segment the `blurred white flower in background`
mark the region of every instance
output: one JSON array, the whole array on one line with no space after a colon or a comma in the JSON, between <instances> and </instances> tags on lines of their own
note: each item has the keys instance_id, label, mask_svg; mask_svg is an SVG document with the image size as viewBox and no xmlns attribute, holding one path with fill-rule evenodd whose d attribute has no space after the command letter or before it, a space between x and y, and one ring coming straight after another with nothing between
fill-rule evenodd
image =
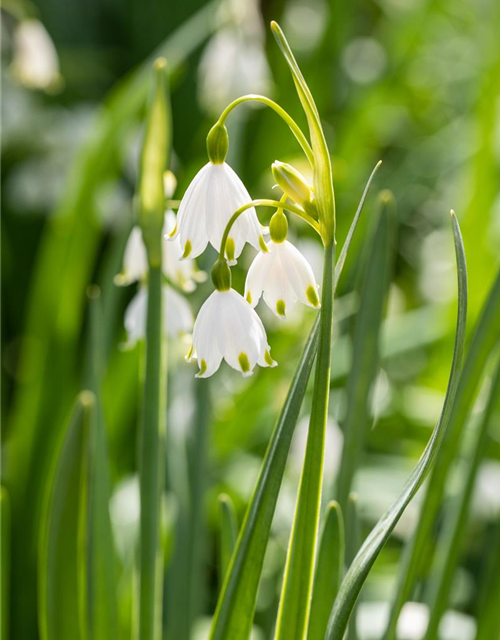
<instances>
[{"instance_id":1,"label":"blurred white flower in background","mask_svg":"<svg viewBox=\"0 0 500 640\"><path fill-rule=\"evenodd\" d=\"M233 100L247 93L269 93L272 86L272 79L264 48L264 30L256 0L226 0L221 7L218 18L221 25L206 46L201 59L198 72L198 96L201 106L209 113L216 116Z\"/></svg>"},{"instance_id":2,"label":"blurred white flower in background","mask_svg":"<svg viewBox=\"0 0 500 640\"><path fill-rule=\"evenodd\" d=\"M193 317L190 306L185 298L168 285L164 285L162 290L163 296L163 335L176 339L191 331L193 324ZM127 339L126 348L131 348L146 335L147 301L148 294L147 287L141 286L139 290L126 309L124 322L127 333Z\"/></svg>"},{"instance_id":3,"label":"blurred white flower in background","mask_svg":"<svg viewBox=\"0 0 500 640\"><path fill-rule=\"evenodd\" d=\"M59 59L54 44L42 23L35 19L22 20L15 29L13 42L14 46L13 57L11 68L12 73L17 80L26 87L33 89L39 89L51 92L61 87L62 79L59 68Z\"/></svg>"}]
</instances>

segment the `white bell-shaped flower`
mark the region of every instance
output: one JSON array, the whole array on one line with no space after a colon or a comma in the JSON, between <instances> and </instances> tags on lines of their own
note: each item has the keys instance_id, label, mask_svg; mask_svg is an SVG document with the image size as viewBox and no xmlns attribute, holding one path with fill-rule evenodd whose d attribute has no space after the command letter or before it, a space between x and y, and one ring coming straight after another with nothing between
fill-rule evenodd
<instances>
[{"instance_id":1,"label":"white bell-shaped flower","mask_svg":"<svg viewBox=\"0 0 500 640\"><path fill-rule=\"evenodd\" d=\"M163 303L163 334L172 338L178 338L184 334L191 332L193 324L193 315L186 299L181 294L165 284L162 289ZM147 287L141 287L126 309L124 322L127 333L127 347L133 347L139 340L144 339L146 332L147 306L148 294Z\"/></svg>"},{"instance_id":2,"label":"white bell-shaped flower","mask_svg":"<svg viewBox=\"0 0 500 640\"><path fill-rule=\"evenodd\" d=\"M266 303L276 316L283 318L292 308L298 300L313 308L319 308L318 286L312 269L306 259L295 246L286 240L281 242L275 242L271 239L267 244L268 252L259 252L255 258L247 274L245 290L245 298L254 308L262 295Z\"/></svg>"},{"instance_id":3,"label":"white bell-shaped flower","mask_svg":"<svg viewBox=\"0 0 500 640\"><path fill-rule=\"evenodd\" d=\"M53 42L42 23L35 19L29 19L20 22L14 33L14 55L12 63L12 71L15 77L24 85L30 88L50 91L58 89L63 84L59 69L59 59Z\"/></svg>"},{"instance_id":4,"label":"white bell-shaped flower","mask_svg":"<svg viewBox=\"0 0 500 640\"><path fill-rule=\"evenodd\" d=\"M164 275L173 283L183 290L189 292L195 289L196 283L204 280L207 275L197 269L193 260L181 260L182 252L179 241L175 240L171 243L163 242L163 249L162 263ZM143 241L141 229L136 225L131 232L126 245L121 273L116 276L115 283L121 285L128 285L134 282L143 280L147 277L148 267L146 249ZM176 219L173 211L166 211L162 235L170 233L175 227Z\"/></svg>"},{"instance_id":5,"label":"white bell-shaped flower","mask_svg":"<svg viewBox=\"0 0 500 640\"><path fill-rule=\"evenodd\" d=\"M218 252L226 225L233 214L239 207L251 201L251 197L239 177L226 162L216 163L208 162L198 173L189 186L181 202L177 217L177 225L170 238L179 238L183 253L183 258L195 258L203 252L209 241ZM265 231L258 220L254 207L241 214L232 227L226 245L226 254L230 264L234 264L236 259L240 255L245 243L248 242L257 249L263 249L264 243L262 235Z\"/></svg>"},{"instance_id":6,"label":"white bell-shaped flower","mask_svg":"<svg viewBox=\"0 0 500 640\"><path fill-rule=\"evenodd\" d=\"M215 290L201 308L195 323L193 333L193 346L186 360L196 358L200 369L196 377L204 378L210 376L217 371L223 358L233 368L246 376L251 376L256 365L273 367L277 364L271 357L265 329L258 315L242 296L233 289L222 291Z\"/></svg>"}]
</instances>

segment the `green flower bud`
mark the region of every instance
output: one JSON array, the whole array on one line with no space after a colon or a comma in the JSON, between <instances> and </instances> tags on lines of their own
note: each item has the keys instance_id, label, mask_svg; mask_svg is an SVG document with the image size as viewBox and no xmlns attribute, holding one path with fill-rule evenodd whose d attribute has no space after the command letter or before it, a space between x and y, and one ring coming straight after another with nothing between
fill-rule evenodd
<instances>
[{"instance_id":1,"label":"green flower bud","mask_svg":"<svg viewBox=\"0 0 500 640\"><path fill-rule=\"evenodd\" d=\"M232 281L231 272L230 268L226 260L219 258L215 263L212 269L211 275L214 286L216 290L221 291L226 291L230 290Z\"/></svg>"},{"instance_id":2,"label":"green flower bud","mask_svg":"<svg viewBox=\"0 0 500 640\"><path fill-rule=\"evenodd\" d=\"M287 218L282 209L278 209L272 217L270 221L269 228L271 240L275 243L281 243L285 241L287 237L288 225Z\"/></svg>"},{"instance_id":3,"label":"green flower bud","mask_svg":"<svg viewBox=\"0 0 500 640\"><path fill-rule=\"evenodd\" d=\"M214 164L222 164L227 156L229 143L227 128L222 124L216 123L209 132L207 138L207 149L209 160Z\"/></svg>"},{"instance_id":4,"label":"green flower bud","mask_svg":"<svg viewBox=\"0 0 500 640\"><path fill-rule=\"evenodd\" d=\"M311 202L312 196L310 186L300 172L290 165L286 163L275 161L272 166L272 173L278 185L289 198L295 202L301 205L307 204Z\"/></svg>"}]
</instances>

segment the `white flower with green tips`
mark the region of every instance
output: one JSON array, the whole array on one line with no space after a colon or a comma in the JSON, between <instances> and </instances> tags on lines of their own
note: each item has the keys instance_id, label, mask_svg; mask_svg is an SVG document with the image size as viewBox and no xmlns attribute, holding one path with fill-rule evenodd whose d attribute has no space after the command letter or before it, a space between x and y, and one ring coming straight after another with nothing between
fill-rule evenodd
<instances>
[{"instance_id":1,"label":"white flower with green tips","mask_svg":"<svg viewBox=\"0 0 500 640\"><path fill-rule=\"evenodd\" d=\"M311 307L318 309L320 305L318 293L318 286L312 268L306 259L295 246L286 240L287 230L287 223L285 215L281 212L277 212L273 217L270 225L271 239L267 244L268 252L259 252L249 269L247 276L245 290L245 298L255 308L262 295L269 308L279 317L284 318L287 312L291 310L298 300Z\"/></svg>"},{"instance_id":2,"label":"white flower with green tips","mask_svg":"<svg viewBox=\"0 0 500 640\"><path fill-rule=\"evenodd\" d=\"M193 358L197 359L199 370L195 377L204 378L211 376L218 370L223 359L234 369L241 372L245 377L252 375L254 369L257 364L263 367L272 367L277 365L271 357L265 329L258 315L242 296L233 289L215 290L202 306L195 322L193 333L193 343L192 348L186 359L190 362Z\"/></svg>"},{"instance_id":3,"label":"white flower with green tips","mask_svg":"<svg viewBox=\"0 0 500 640\"><path fill-rule=\"evenodd\" d=\"M170 238L179 238L183 253L183 258L195 258L203 252L209 242L218 251L220 247L223 234L229 220L237 209L251 201L251 197L240 179L231 167L226 163L208 162L197 174L188 188L181 202L177 217L177 225ZM232 227L226 245L226 255L230 264L234 264L241 253L246 242L250 243L256 250L264 248L263 234L265 230L259 222L253 206L240 215Z\"/></svg>"},{"instance_id":4,"label":"white flower with green tips","mask_svg":"<svg viewBox=\"0 0 500 640\"><path fill-rule=\"evenodd\" d=\"M163 334L174 339L191 332L193 324L193 315L190 307L186 299L171 287L164 285L162 291L164 312L163 317ZM146 326L148 291L147 287L141 286L137 293L129 304L125 312L124 322L127 333L127 347L132 347L146 335Z\"/></svg>"}]
</instances>

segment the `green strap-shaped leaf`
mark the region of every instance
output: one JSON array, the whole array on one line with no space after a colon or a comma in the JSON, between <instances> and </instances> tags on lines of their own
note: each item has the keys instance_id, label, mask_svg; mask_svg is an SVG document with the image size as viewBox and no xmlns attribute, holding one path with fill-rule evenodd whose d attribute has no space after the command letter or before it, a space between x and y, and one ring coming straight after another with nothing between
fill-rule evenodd
<instances>
[{"instance_id":1,"label":"green strap-shaped leaf","mask_svg":"<svg viewBox=\"0 0 500 640\"><path fill-rule=\"evenodd\" d=\"M88 637L83 605L85 601L85 572L84 565L85 543L85 510L81 508L87 482L87 468L86 449L91 418L95 411L95 396L87 390L79 396L56 467L52 489L48 498L43 520L39 558L39 624L42 640L84 640Z\"/></svg>"},{"instance_id":2,"label":"green strap-shaped leaf","mask_svg":"<svg viewBox=\"0 0 500 640\"><path fill-rule=\"evenodd\" d=\"M0 571L0 640L8 640L9 636L9 622L10 566L10 553L11 533L10 529L11 525L10 506L7 490L2 486L0 489L0 560L1 564Z\"/></svg>"},{"instance_id":3,"label":"green strap-shaped leaf","mask_svg":"<svg viewBox=\"0 0 500 640\"><path fill-rule=\"evenodd\" d=\"M352 491L348 497L346 509L346 567L350 566L359 551L361 544L361 525L359 513L358 494ZM358 640L356 621L356 616L359 605L359 599L358 599L352 612L347 633L346 640Z\"/></svg>"},{"instance_id":4,"label":"green strap-shaped leaf","mask_svg":"<svg viewBox=\"0 0 500 640\"><path fill-rule=\"evenodd\" d=\"M340 506L337 502L333 501L329 503L317 557L313 588L313 592L307 640L323 640L327 627L329 616L343 577L345 544L343 518Z\"/></svg>"},{"instance_id":5,"label":"green strap-shaped leaf","mask_svg":"<svg viewBox=\"0 0 500 640\"><path fill-rule=\"evenodd\" d=\"M460 379L456 400L453 405L440 455L440 463L433 470L420 511L420 516L413 537L405 547L399 576L387 629L384 638L388 640L394 640L400 611L410 595L420 570L424 548L431 535L436 516L442 503L443 494L448 473L457 453L463 428L472 406L485 365L493 349L500 340L498 328L500 324L500 272L499 272L489 294L471 340Z\"/></svg>"},{"instance_id":6,"label":"green strap-shaped leaf","mask_svg":"<svg viewBox=\"0 0 500 640\"><path fill-rule=\"evenodd\" d=\"M86 509L86 556L85 560L86 608L89 636L93 640L105 640L118 637L117 588L117 573L116 558L109 514L110 486L106 436L101 394L102 374L102 337L103 316L100 302L100 293L98 287L92 287L89 292L90 304L90 359L88 375L88 386L95 396L96 406L91 418L88 445L87 470L88 484L86 494L86 504L81 506Z\"/></svg>"},{"instance_id":7,"label":"green strap-shaped leaf","mask_svg":"<svg viewBox=\"0 0 500 640\"><path fill-rule=\"evenodd\" d=\"M221 524L220 533L220 551L219 555L221 584L226 574L237 539L238 531L236 515L233 503L228 494L220 494L219 499Z\"/></svg>"},{"instance_id":8,"label":"green strap-shaped leaf","mask_svg":"<svg viewBox=\"0 0 500 640\"><path fill-rule=\"evenodd\" d=\"M366 254L360 296L360 307L356 317L353 341L353 353L352 364L347 384L347 408L343 426L344 440L340 470L338 475L336 497L344 514L346 512L348 497L351 491L353 478L359 465L368 428L369 400L370 394L377 372L379 356L379 338L384 306L389 286L393 260L393 240L395 225L394 201L391 194L385 190L380 196L381 209ZM346 522L347 539L351 538L347 521Z\"/></svg>"},{"instance_id":9,"label":"green strap-shaped leaf","mask_svg":"<svg viewBox=\"0 0 500 640\"><path fill-rule=\"evenodd\" d=\"M270 529L287 457L291 439L307 384L315 354L319 323L318 317L308 338L286 400L273 433L263 461L260 473L239 534L236 546L217 606L211 630L211 640L244 640L249 637L252 625L259 581ZM365 203L369 188L380 163L374 169L368 181L336 265L333 287L335 291L339 278L344 266L351 241Z\"/></svg>"},{"instance_id":10,"label":"green strap-shaped leaf","mask_svg":"<svg viewBox=\"0 0 500 640\"><path fill-rule=\"evenodd\" d=\"M454 236L458 276L458 312L456 336L452 366L445 399L441 415L430 439L417 465L396 500L381 518L362 546L346 575L333 608L328 627L326 640L342 640L359 593L375 561L407 506L416 493L428 474L440 448L456 397L464 349L467 308L467 280L465 255L459 225L456 217L452 212L452 224Z\"/></svg>"},{"instance_id":11,"label":"green strap-shaped leaf","mask_svg":"<svg viewBox=\"0 0 500 640\"><path fill-rule=\"evenodd\" d=\"M479 606L477 618L477 632L475 640L490 640L498 638L498 631L500 627L500 611L498 604L500 601L500 517L498 517L493 529L487 539L487 543L484 549L484 564L478 600Z\"/></svg>"},{"instance_id":12,"label":"green strap-shaped leaf","mask_svg":"<svg viewBox=\"0 0 500 640\"><path fill-rule=\"evenodd\" d=\"M493 414L500 401L500 363L493 377L487 404L474 440L473 451L467 451L468 457L467 466L464 470L464 482L458 498L452 507L443 525L443 531L437 547L434 566L429 579L429 588L425 598L429 606L430 614L425 640L436 640L441 619L448 603L451 586L459 556L468 517L470 502L479 465L483 457Z\"/></svg>"}]
</instances>

